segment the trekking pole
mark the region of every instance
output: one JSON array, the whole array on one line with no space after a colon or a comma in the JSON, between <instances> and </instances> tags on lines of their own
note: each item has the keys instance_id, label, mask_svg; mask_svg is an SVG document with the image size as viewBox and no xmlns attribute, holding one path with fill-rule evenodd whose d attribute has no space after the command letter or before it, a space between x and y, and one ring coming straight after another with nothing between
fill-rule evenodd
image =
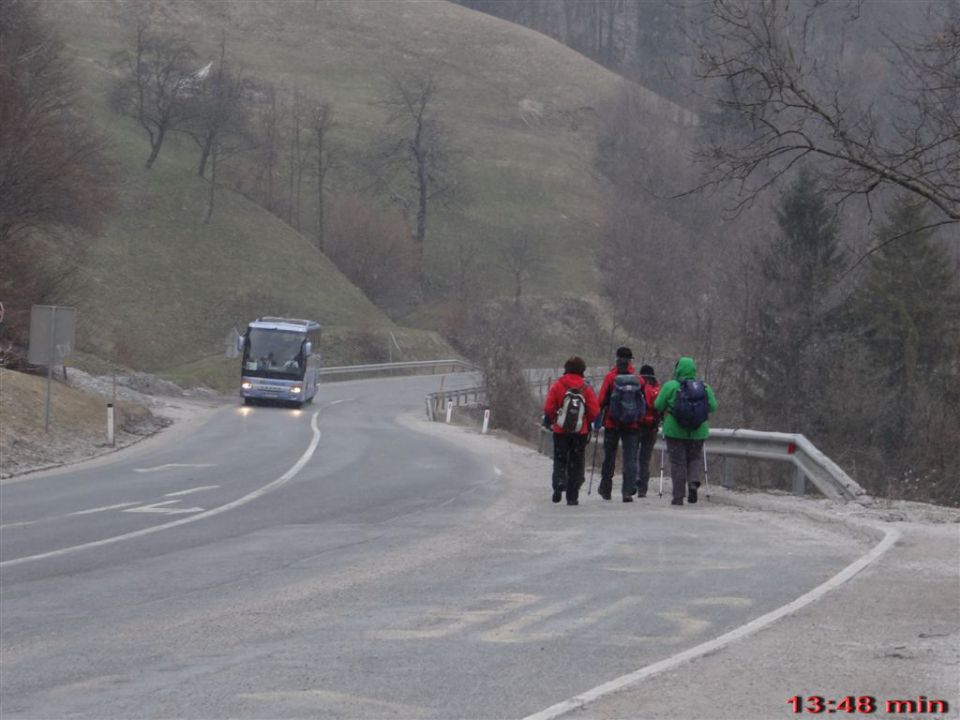
<instances>
[{"instance_id":1,"label":"trekking pole","mask_svg":"<svg viewBox=\"0 0 960 720\"><path fill-rule=\"evenodd\" d=\"M705 492L708 503L710 499L708 472L707 457L706 446L704 442L703 449L703 464L704 468L705 488Z\"/></svg>"},{"instance_id":2,"label":"trekking pole","mask_svg":"<svg viewBox=\"0 0 960 720\"><path fill-rule=\"evenodd\" d=\"M595 467L599 437L599 430L598 430L594 439L594 449L593 458L591 463L591 467L590 480L588 488L588 495L590 495L592 491L592 485L594 477Z\"/></svg>"},{"instance_id":3,"label":"trekking pole","mask_svg":"<svg viewBox=\"0 0 960 720\"><path fill-rule=\"evenodd\" d=\"M663 491L663 482L664 476L663 472L664 468L664 452L665 448L661 446L660 461L659 493L658 494L660 499L662 499Z\"/></svg>"}]
</instances>

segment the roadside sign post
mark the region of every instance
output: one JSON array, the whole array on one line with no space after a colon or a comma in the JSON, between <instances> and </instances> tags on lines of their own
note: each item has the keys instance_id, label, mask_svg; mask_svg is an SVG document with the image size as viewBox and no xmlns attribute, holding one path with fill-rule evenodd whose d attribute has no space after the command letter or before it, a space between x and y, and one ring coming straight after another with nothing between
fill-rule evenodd
<instances>
[{"instance_id":1,"label":"roadside sign post","mask_svg":"<svg viewBox=\"0 0 960 720\"><path fill-rule=\"evenodd\" d=\"M30 340L28 354L28 360L31 364L47 366L47 388L45 404L45 431L49 431L53 369L55 364L62 363L71 355L74 342L76 309L71 307L46 305L34 305L31 310Z\"/></svg>"}]
</instances>

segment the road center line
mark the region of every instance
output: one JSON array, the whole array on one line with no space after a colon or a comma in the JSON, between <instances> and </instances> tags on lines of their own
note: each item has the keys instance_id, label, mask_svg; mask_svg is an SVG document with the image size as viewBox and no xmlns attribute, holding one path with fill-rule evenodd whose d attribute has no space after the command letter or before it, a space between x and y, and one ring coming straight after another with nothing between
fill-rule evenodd
<instances>
[{"instance_id":1,"label":"road center line","mask_svg":"<svg viewBox=\"0 0 960 720\"><path fill-rule=\"evenodd\" d=\"M689 661L696 659L752 634L786 616L791 614L812 603L849 580L884 554L900 539L900 532L895 529L884 528L885 536L875 547L825 582L789 603L778 608L716 638L630 673L621 676L578 695L523 718L523 720L552 720L581 708L593 701Z\"/></svg>"},{"instance_id":2,"label":"road center line","mask_svg":"<svg viewBox=\"0 0 960 720\"><path fill-rule=\"evenodd\" d=\"M9 567L33 561L66 555L78 551L129 540L215 516L244 505L283 486L297 475L311 458L319 444L321 433L316 422L321 411L317 410L311 418L312 438L307 448L295 464L281 476L268 484L240 498L224 505L188 517L113 537L47 552L0 562L0 567Z\"/></svg>"}]
</instances>

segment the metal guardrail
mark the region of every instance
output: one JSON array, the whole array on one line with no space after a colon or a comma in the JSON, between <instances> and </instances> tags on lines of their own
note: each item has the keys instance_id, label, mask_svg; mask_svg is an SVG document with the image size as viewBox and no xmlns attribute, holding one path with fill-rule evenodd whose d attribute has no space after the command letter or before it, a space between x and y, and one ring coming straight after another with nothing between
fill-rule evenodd
<instances>
[{"instance_id":1,"label":"metal guardrail","mask_svg":"<svg viewBox=\"0 0 960 720\"><path fill-rule=\"evenodd\" d=\"M825 497L835 500L869 502L870 497L864 489L802 434L767 432L745 429L722 429L712 429L705 446L708 455L731 458L759 459L791 463L797 472L793 485L794 494L804 494L808 479ZM485 390L481 386L427 394L426 399L427 418L433 422L443 415L448 402L457 406L481 403L485 398ZM530 378L530 385L539 387L542 398L552 378L544 375L546 371L535 371L540 376ZM552 434L549 430L541 428L545 436L540 444L541 450L551 454L548 448L552 443ZM666 447L662 432L656 444L657 450ZM729 485L729 478L725 476L725 484ZM600 369L601 376L605 369Z\"/></svg>"},{"instance_id":2,"label":"metal guardrail","mask_svg":"<svg viewBox=\"0 0 960 720\"><path fill-rule=\"evenodd\" d=\"M825 496L833 500L854 501L866 500L869 496L864 489L802 434L767 432L744 429L712 429L705 445L708 454L732 457L771 460L792 463L797 470L797 480L794 484L794 493L803 494L804 479L808 480Z\"/></svg>"},{"instance_id":3,"label":"metal guardrail","mask_svg":"<svg viewBox=\"0 0 960 720\"><path fill-rule=\"evenodd\" d=\"M455 407L471 405L471 398L474 405L486 401L486 389L480 385L461 389L443 390L425 395L425 399L427 416L430 421L435 421L439 415L443 414L448 403L452 403ZM537 390L542 400L554 379L562 374L562 370L542 369L525 370L529 386ZM609 368L588 368L586 374L587 380L595 380L603 377ZM477 370L471 366L470 370ZM600 384L595 382L595 386Z\"/></svg>"},{"instance_id":4,"label":"metal guardrail","mask_svg":"<svg viewBox=\"0 0 960 720\"><path fill-rule=\"evenodd\" d=\"M320 375L325 376L343 374L366 374L371 373L422 370L428 369L435 373L439 371L458 372L475 371L476 367L465 361L457 359L445 359L443 360L411 361L360 365L324 367L320 369Z\"/></svg>"}]
</instances>

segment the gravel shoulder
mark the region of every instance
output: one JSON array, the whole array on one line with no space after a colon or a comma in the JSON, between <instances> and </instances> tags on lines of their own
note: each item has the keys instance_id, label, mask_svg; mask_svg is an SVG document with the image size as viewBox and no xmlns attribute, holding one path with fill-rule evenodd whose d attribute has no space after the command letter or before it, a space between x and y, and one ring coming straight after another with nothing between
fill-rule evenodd
<instances>
[{"instance_id":1,"label":"gravel shoulder","mask_svg":"<svg viewBox=\"0 0 960 720\"><path fill-rule=\"evenodd\" d=\"M716 487L711 501L736 506L739 511L776 515L778 522L821 526L826 533L841 530L864 542L865 553L885 536L885 528L895 528L901 537L876 561L822 597L762 629L703 656L586 702L574 702L568 711L552 716L595 719L624 718L675 720L767 719L796 716L787 700L795 696L821 696L838 702L847 696L873 696L878 710L855 717L906 717L903 712L886 713L886 700L938 699L950 703L947 714L927 713L922 717L957 718L960 705L960 510L918 503L877 501L869 507L766 493L728 492ZM406 423L470 448L492 459L506 474L527 480L532 473L542 477L546 489L551 461L529 450L492 436L481 436L473 429L430 423L410 416ZM623 668L627 675L640 668Z\"/></svg>"}]
</instances>

